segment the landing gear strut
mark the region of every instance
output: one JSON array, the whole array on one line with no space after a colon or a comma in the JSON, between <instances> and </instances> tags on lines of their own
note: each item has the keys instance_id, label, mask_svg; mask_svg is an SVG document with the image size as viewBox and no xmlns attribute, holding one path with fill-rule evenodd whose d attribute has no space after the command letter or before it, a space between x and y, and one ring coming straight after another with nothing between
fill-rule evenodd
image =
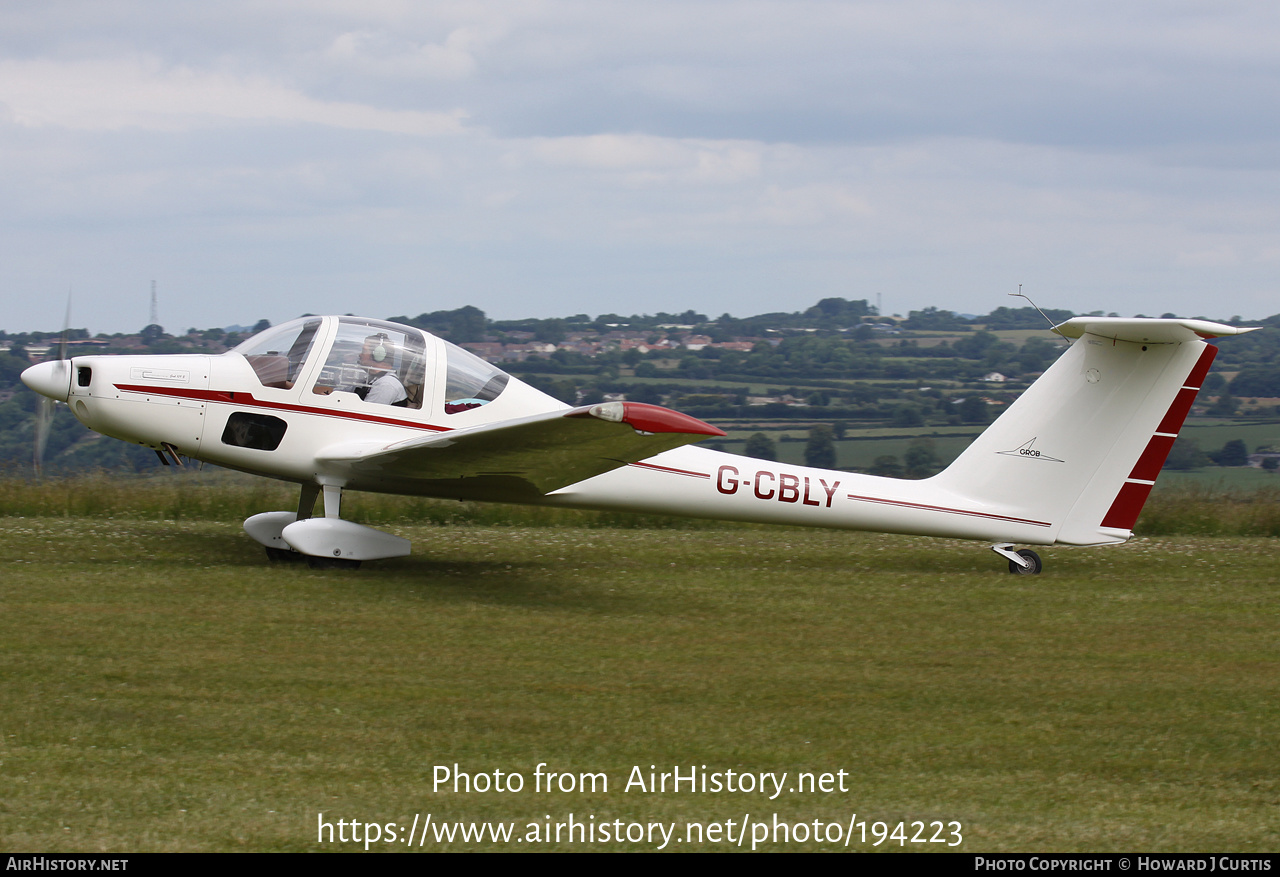
<instances>
[{"instance_id":1,"label":"landing gear strut","mask_svg":"<svg viewBox=\"0 0 1280 877\"><path fill-rule=\"evenodd\" d=\"M408 540L339 518L342 488L338 485L303 484L297 512L269 512L253 516L245 522L245 532L265 547L268 558L274 562L305 560L312 569L357 569L363 561L405 556L411 552ZM322 491L324 496L324 518L313 517L315 504Z\"/></svg>"},{"instance_id":2,"label":"landing gear strut","mask_svg":"<svg viewBox=\"0 0 1280 877\"><path fill-rule=\"evenodd\" d=\"M1017 575L1036 575L1041 573L1043 566L1041 559L1037 553L1029 549L1013 550L1012 543L1000 543L991 547L993 551L1009 560L1009 573Z\"/></svg>"}]
</instances>

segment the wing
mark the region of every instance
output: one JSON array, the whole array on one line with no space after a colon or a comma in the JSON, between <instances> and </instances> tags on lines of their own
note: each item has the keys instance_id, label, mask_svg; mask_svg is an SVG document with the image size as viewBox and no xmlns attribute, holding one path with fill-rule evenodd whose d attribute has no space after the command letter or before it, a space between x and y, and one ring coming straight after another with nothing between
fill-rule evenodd
<instances>
[{"instance_id":1,"label":"wing","mask_svg":"<svg viewBox=\"0 0 1280 877\"><path fill-rule=\"evenodd\" d=\"M335 445L321 452L316 462L322 474L343 478L348 486L360 489L454 497L461 499L526 500L683 445L726 433L693 417L658 406L632 402L613 402L592 406L549 412L518 419L415 438L390 445L366 442Z\"/></svg>"}]
</instances>

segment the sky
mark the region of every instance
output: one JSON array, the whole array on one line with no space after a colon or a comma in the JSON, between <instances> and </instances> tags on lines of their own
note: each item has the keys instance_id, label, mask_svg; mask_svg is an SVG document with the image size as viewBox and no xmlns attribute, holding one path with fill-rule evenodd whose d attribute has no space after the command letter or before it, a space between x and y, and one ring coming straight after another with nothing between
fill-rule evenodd
<instances>
[{"instance_id":1,"label":"sky","mask_svg":"<svg viewBox=\"0 0 1280 877\"><path fill-rule=\"evenodd\" d=\"M1040 0L646 0L645 4L592 0L227 0L214 4L121 0L8 0L0 6L0 327L12 331L58 329L70 295L72 325L96 332L134 332L148 322L152 281L157 285L159 322L172 332L339 311L382 317L475 305L494 318L698 311L713 316L801 310L826 297L865 299L892 314L932 306L969 314L1020 304L1018 285L1046 309L1260 318L1280 310L1280 5L1266 0L1047 2Z\"/></svg>"}]
</instances>

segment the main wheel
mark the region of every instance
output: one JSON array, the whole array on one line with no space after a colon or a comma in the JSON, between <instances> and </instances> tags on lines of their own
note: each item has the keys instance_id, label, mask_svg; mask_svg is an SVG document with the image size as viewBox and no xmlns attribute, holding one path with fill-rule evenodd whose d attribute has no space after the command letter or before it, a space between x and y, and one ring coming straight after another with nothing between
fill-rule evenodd
<instances>
[{"instance_id":1,"label":"main wheel","mask_svg":"<svg viewBox=\"0 0 1280 877\"><path fill-rule=\"evenodd\" d=\"M1023 549L1016 552L1020 557L1030 562L1029 566L1024 568L1012 560L1009 561L1009 572L1016 575L1032 575L1039 574L1042 570L1042 563L1041 559L1037 553L1029 549Z\"/></svg>"},{"instance_id":2,"label":"main wheel","mask_svg":"<svg viewBox=\"0 0 1280 877\"><path fill-rule=\"evenodd\" d=\"M270 547L265 547L266 554L271 562L294 562L301 561L305 557L298 552L286 549Z\"/></svg>"}]
</instances>

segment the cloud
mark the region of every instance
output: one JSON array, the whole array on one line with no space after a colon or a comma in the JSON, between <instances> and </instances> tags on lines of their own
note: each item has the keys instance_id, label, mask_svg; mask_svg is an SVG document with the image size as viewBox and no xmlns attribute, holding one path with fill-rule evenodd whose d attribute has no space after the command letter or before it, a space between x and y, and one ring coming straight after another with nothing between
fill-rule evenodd
<instances>
[{"instance_id":1,"label":"cloud","mask_svg":"<svg viewBox=\"0 0 1280 877\"><path fill-rule=\"evenodd\" d=\"M760 176L762 158L760 145L746 142L720 142L708 140L685 140L644 135L599 134L583 137L535 138L523 141L510 141L509 162L523 163L527 161L554 167L625 174L630 183L657 184L675 181L705 184L730 183Z\"/></svg>"},{"instance_id":2,"label":"cloud","mask_svg":"<svg viewBox=\"0 0 1280 877\"><path fill-rule=\"evenodd\" d=\"M193 323L240 322L310 310L416 312L473 303L497 314L700 309L734 314L806 306L823 297L879 293L893 312L932 304L978 313L1024 281L1058 306L1123 312L1203 311L1205 289L1231 289L1227 312L1271 314L1279 277L1274 232L1280 222L1280 5L1260 1L1027 4L1022 0L653 0L642 7L582 0L226 0L223 4L164 3L157 0L0 5L0 246L11 318L41 329L43 314L21 319L17 311L40 297L20 295L51 277L86 289L117 287L143 290L153 276L176 296L185 283L197 308ZM105 303L94 329L137 329Z\"/></svg>"},{"instance_id":3,"label":"cloud","mask_svg":"<svg viewBox=\"0 0 1280 877\"><path fill-rule=\"evenodd\" d=\"M323 54L325 59L349 71L364 75L437 79L463 79L473 74L477 66L475 47L484 41L476 29L464 27L452 31L441 44L420 44L379 31L363 30L344 33L335 38Z\"/></svg>"},{"instance_id":4,"label":"cloud","mask_svg":"<svg viewBox=\"0 0 1280 877\"><path fill-rule=\"evenodd\" d=\"M52 60L0 60L0 103L6 106L8 120L22 127L57 127L87 131L112 131L127 128L177 132L194 128L249 123L308 124L342 129L422 136L448 135L463 130L466 114L459 110L444 112L391 110L355 103L317 100L279 82L263 77L242 76L164 65L152 58L135 58L65 62Z\"/></svg>"}]
</instances>

